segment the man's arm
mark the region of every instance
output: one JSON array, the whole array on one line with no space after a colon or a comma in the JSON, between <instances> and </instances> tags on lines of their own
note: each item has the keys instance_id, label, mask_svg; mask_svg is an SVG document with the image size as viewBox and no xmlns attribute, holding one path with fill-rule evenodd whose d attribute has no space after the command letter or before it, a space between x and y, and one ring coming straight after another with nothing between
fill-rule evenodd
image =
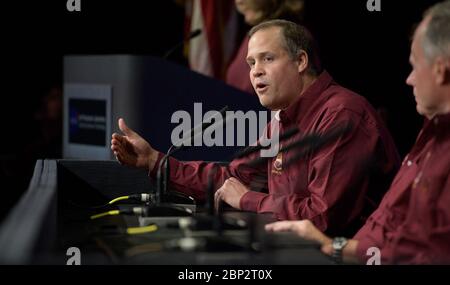
<instances>
[{"instance_id":1,"label":"man's arm","mask_svg":"<svg viewBox=\"0 0 450 285\"><path fill-rule=\"evenodd\" d=\"M214 183L214 189L221 187L225 180L230 177L234 177L238 180L248 184L256 177L266 177L266 167L264 166L253 168L246 165L247 160L253 159L256 154L252 154L247 158L234 160L228 167L219 167L214 163L210 163L198 161L186 162L181 162L171 157L169 160L170 166L170 180L171 186L176 190L192 196L197 199L204 199L208 181L208 175L215 172ZM119 128L124 135L113 133L111 141L111 149L119 162L124 165L146 169L151 177L155 178L157 173L157 169L161 160L164 155L152 148L150 144L126 125L123 119L119 119Z\"/></svg>"},{"instance_id":2,"label":"man's arm","mask_svg":"<svg viewBox=\"0 0 450 285\"><path fill-rule=\"evenodd\" d=\"M406 216L403 224L395 229L381 249L381 254L382 260L388 263L413 264L450 264L450 207L450 179L447 172L441 172L438 176L433 173L423 174L421 181L412 191L409 206L410 210Z\"/></svg>"},{"instance_id":3,"label":"man's arm","mask_svg":"<svg viewBox=\"0 0 450 285\"><path fill-rule=\"evenodd\" d=\"M214 163L210 163L201 161L195 161L183 162L171 157L169 160L170 166L170 180L171 186L176 190L192 196L197 199L203 200L205 197L208 180L208 176L211 172L216 174L213 178L215 190L221 188L225 181L230 178L235 181L239 181L248 185L252 183L255 179L255 177L266 177L266 165L254 168L247 165L246 162L253 157L251 155L249 158L237 159L231 162L229 166L218 166ZM149 175L155 178L156 174L156 167ZM159 154L157 161L158 163L164 154Z\"/></svg>"},{"instance_id":4,"label":"man's arm","mask_svg":"<svg viewBox=\"0 0 450 285\"><path fill-rule=\"evenodd\" d=\"M330 225L343 225L348 222L352 209L362 207L365 191L363 187L367 187L368 177L367 172L369 164L374 156L379 138L375 125L368 125L359 115L344 109L339 111L328 113L321 122L318 131L323 134L339 125L351 124L353 129L313 153L308 165L308 195L293 193L289 195L281 195L276 193L277 189L268 194L248 192L241 198L241 205L244 210L274 213L279 220L292 220L309 219L322 231L327 230ZM342 211L336 212L336 208Z\"/></svg>"},{"instance_id":5,"label":"man's arm","mask_svg":"<svg viewBox=\"0 0 450 285\"><path fill-rule=\"evenodd\" d=\"M303 220L299 221L281 221L269 224L265 226L266 231L271 232L277 232L290 231L296 233L300 237L304 239L313 241L318 242L321 246L321 251L325 254L332 256L333 250L332 243L333 239L327 236L314 226L312 222L308 220ZM358 263L357 252L358 241L351 238L343 249L342 253L343 261L346 263Z\"/></svg>"}]
</instances>

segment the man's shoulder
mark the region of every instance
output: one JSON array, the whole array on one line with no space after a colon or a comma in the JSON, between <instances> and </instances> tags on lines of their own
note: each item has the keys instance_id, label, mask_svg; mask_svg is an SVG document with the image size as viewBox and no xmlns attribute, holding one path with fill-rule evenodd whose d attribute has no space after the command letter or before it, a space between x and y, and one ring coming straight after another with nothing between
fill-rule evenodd
<instances>
[{"instance_id":1,"label":"man's shoulder","mask_svg":"<svg viewBox=\"0 0 450 285\"><path fill-rule=\"evenodd\" d=\"M334 84L328 87L326 91L328 98L324 104L323 107L331 111L337 111L346 110L358 113L358 114L369 113L375 112L375 111L369 102L364 97L353 91L337 84Z\"/></svg>"}]
</instances>

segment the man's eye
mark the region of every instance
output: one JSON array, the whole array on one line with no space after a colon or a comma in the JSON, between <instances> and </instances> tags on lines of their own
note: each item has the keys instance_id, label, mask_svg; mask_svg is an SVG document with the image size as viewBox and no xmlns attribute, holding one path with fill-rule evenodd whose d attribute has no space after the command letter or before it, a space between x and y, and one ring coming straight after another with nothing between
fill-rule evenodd
<instances>
[{"instance_id":1,"label":"man's eye","mask_svg":"<svg viewBox=\"0 0 450 285\"><path fill-rule=\"evenodd\" d=\"M266 57L263 59L267 62L269 62L273 61L273 57Z\"/></svg>"}]
</instances>

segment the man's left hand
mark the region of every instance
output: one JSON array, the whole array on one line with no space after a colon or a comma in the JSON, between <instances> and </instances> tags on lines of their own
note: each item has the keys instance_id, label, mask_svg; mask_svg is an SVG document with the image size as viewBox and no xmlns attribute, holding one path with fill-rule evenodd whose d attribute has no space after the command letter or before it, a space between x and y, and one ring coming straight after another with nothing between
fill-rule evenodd
<instances>
[{"instance_id":1,"label":"man's left hand","mask_svg":"<svg viewBox=\"0 0 450 285\"><path fill-rule=\"evenodd\" d=\"M290 231L295 233L299 236L307 240L315 241L319 243L323 246L327 245L332 243L332 239L324 234L309 220L305 219L306 220L292 221L280 221L269 224L265 226L266 231L273 232L277 232Z\"/></svg>"},{"instance_id":2,"label":"man's left hand","mask_svg":"<svg viewBox=\"0 0 450 285\"><path fill-rule=\"evenodd\" d=\"M225 202L234 208L240 209L240 200L244 194L250 191L247 187L243 185L240 181L233 177L227 179L221 187L216 191L214 199L215 201L215 207L217 210L221 200Z\"/></svg>"}]
</instances>

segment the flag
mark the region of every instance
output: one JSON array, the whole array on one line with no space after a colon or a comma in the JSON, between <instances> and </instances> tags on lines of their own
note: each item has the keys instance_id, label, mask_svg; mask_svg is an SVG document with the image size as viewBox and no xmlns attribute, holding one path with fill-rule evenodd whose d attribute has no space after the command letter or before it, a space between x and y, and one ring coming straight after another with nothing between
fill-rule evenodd
<instances>
[{"instance_id":1,"label":"flag","mask_svg":"<svg viewBox=\"0 0 450 285\"><path fill-rule=\"evenodd\" d=\"M216 1L208 0L192 0L191 5L187 11L187 22L189 32L199 29L203 32L198 36L189 41L188 56L189 64L191 69L208 76L223 79L225 74L226 65L236 45L236 36L238 23L237 20L236 10L234 6L234 0L220 0Z\"/></svg>"}]
</instances>

